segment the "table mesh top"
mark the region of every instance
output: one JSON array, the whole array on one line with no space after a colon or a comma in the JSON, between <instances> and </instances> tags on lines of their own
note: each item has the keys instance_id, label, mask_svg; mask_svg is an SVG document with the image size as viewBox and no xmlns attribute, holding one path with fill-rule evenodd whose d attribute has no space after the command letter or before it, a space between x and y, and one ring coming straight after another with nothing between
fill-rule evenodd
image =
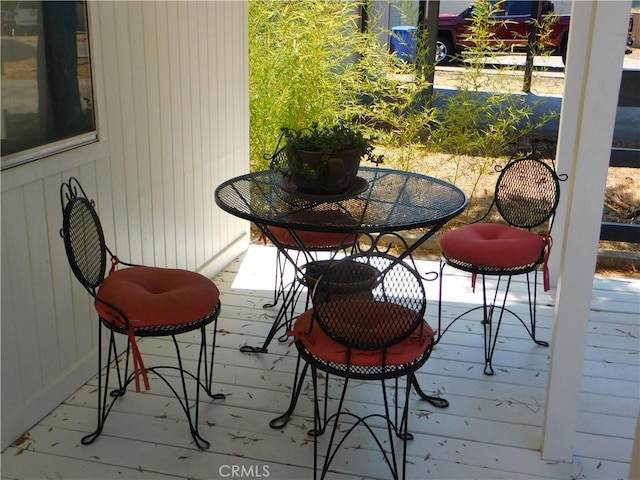
<instances>
[{"instance_id":1,"label":"table mesh top","mask_svg":"<svg viewBox=\"0 0 640 480\"><path fill-rule=\"evenodd\" d=\"M362 231L381 232L404 230L434 225L454 217L463 211L467 203L466 195L454 185L432 177L413 173L376 167L361 167L357 175L368 181L368 188L353 198L341 196L299 196L282 187L282 174L273 170L257 172L230 179L216 188L215 201L222 209L235 216L246 219L258 224L314 231L321 227L322 231L348 232L354 230L354 223L359 224ZM327 222L324 214L321 226L314 218L314 211L336 210L345 213L355 221L343 222L338 215L335 222Z\"/></svg>"}]
</instances>

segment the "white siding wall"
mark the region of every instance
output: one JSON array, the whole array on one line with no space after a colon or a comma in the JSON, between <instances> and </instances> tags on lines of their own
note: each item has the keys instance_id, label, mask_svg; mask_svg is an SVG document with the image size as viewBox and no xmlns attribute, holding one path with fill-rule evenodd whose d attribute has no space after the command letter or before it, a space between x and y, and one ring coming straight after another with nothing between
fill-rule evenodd
<instances>
[{"instance_id":1,"label":"white siding wall","mask_svg":"<svg viewBox=\"0 0 640 480\"><path fill-rule=\"evenodd\" d=\"M248 43L246 2L118 2L89 2L89 11L100 142L2 172L2 295L1 299L2 413L2 449L6 447L96 372L97 320L89 297L70 274L59 232L61 224L59 185L71 175L78 177L90 196L95 198L107 240L123 259L161 266L186 268L212 274L233 258L247 242L248 224L221 212L214 204L213 189L227 178L248 172Z\"/></svg>"}]
</instances>

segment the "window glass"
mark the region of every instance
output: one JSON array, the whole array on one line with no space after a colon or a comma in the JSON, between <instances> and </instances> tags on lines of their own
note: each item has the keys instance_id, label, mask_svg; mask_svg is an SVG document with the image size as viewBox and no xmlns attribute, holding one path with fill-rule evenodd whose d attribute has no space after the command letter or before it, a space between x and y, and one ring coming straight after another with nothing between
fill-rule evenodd
<instances>
[{"instance_id":1,"label":"window glass","mask_svg":"<svg viewBox=\"0 0 640 480\"><path fill-rule=\"evenodd\" d=\"M528 1L518 0L519 1L510 0L507 4L507 15L514 16L527 16L531 14L532 8L532 2Z\"/></svg>"},{"instance_id":2,"label":"window glass","mask_svg":"<svg viewBox=\"0 0 640 480\"><path fill-rule=\"evenodd\" d=\"M94 109L86 5L85 1L2 1L2 23L1 124L2 136L1 149L3 169L46 156L96 140Z\"/></svg>"}]
</instances>

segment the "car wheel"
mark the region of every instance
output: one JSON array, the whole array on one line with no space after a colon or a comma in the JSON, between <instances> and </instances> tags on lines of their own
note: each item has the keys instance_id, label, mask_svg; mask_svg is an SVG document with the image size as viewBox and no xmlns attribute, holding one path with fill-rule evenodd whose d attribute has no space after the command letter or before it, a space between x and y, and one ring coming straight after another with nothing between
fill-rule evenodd
<instances>
[{"instance_id":1,"label":"car wheel","mask_svg":"<svg viewBox=\"0 0 640 480\"><path fill-rule=\"evenodd\" d=\"M453 46L451 42L448 38L442 36L438 36L436 43L435 62L444 64L445 63L449 63L452 59L454 52Z\"/></svg>"},{"instance_id":2,"label":"car wheel","mask_svg":"<svg viewBox=\"0 0 640 480\"><path fill-rule=\"evenodd\" d=\"M560 49L560 53L562 60L563 65L566 65L567 48L568 40L566 34L561 42Z\"/></svg>"}]
</instances>

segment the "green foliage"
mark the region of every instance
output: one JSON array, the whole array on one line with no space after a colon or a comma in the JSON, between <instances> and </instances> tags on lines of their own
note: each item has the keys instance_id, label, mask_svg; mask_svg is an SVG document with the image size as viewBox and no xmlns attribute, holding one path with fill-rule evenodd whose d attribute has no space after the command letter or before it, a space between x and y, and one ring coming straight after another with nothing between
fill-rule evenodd
<instances>
[{"instance_id":1,"label":"green foliage","mask_svg":"<svg viewBox=\"0 0 640 480\"><path fill-rule=\"evenodd\" d=\"M356 149L360 149L363 160L378 164L383 162L382 155L374 155L373 139L366 136L361 129L357 129L340 122L330 125L320 126L316 121L308 128L298 129L282 128L282 133L286 141L286 146L289 151L289 175L300 174L309 179L322 180L327 168L327 163L333 154ZM297 151L317 152L321 154L314 165L298 161Z\"/></svg>"},{"instance_id":2,"label":"green foliage","mask_svg":"<svg viewBox=\"0 0 640 480\"><path fill-rule=\"evenodd\" d=\"M278 141L281 126L296 129L308 126L314 121L324 124L333 123L350 93L343 86L343 79L355 65L351 61L356 53L357 15L359 11L351 2L331 1L313 2L264 0L249 2L250 139L251 165L253 169L267 168L263 155L272 152Z\"/></svg>"},{"instance_id":3,"label":"green foliage","mask_svg":"<svg viewBox=\"0 0 640 480\"><path fill-rule=\"evenodd\" d=\"M558 23L560 17L551 13L543 15L541 19L532 19L537 29L537 35L536 42L533 46L533 55L542 56L549 56L553 53L553 49L551 48L554 25Z\"/></svg>"},{"instance_id":4,"label":"green foliage","mask_svg":"<svg viewBox=\"0 0 640 480\"><path fill-rule=\"evenodd\" d=\"M492 29L504 22L494 17L496 2L481 0L474 6L474 20L467 37L475 46L465 50L465 72L460 77L457 93L444 99L445 108L434 108L427 57L428 31L418 30L416 63L408 63L388 51L389 30L369 11L369 31L361 32L359 26L360 2L337 0L314 1L252 0L249 4L250 136L251 166L253 170L269 168L264 156L273 152L284 129L289 133L288 142L307 127L318 133L335 125L349 126L367 139L376 139L376 147L384 150L386 164L409 170L415 167L415 160L431 151L443 151L459 155L478 155L478 161L468 163L458 160L459 175L472 176L476 183L495 163L494 157L507 154L513 143L546 123L552 116L531 121L535 105L524 96L509 92L500 84L512 66L486 70L487 60L505 48L493 38ZM400 2L407 22L416 16L407 10L409 2ZM538 36L544 40L551 28L543 21ZM329 140L324 139L326 149L330 149Z\"/></svg>"},{"instance_id":5,"label":"green foliage","mask_svg":"<svg viewBox=\"0 0 640 480\"><path fill-rule=\"evenodd\" d=\"M497 38L493 32L498 29L506 27L508 21L500 18L497 14L501 7L499 2L494 2L490 0L480 0L473 4L472 15L472 22L467 33L463 35L464 40L471 43L473 46L465 51L466 54L483 64L482 59L489 57L493 54L505 51L505 42Z\"/></svg>"},{"instance_id":6,"label":"green foliage","mask_svg":"<svg viewBox=\"0 0 640 480\"><path fill-rule=\"evenodd\" d=\"M339 121L361 130L367 138L377 137L379 144L394 150L404 168L410 168L412 157L421 150L435 112L424 99L426 90L430 85L424 78L424 61L417 62L422 74L416 75L416 65L401 60L381 42L389 33L372 14L369 20L369 32L359 32L359 2L335 0L312 2L265 0L249 2L250 108L250 133L251 167L255 170L269 167L263 155L273 152L283 127L299 131L315 122L322 126L332 125ZM426 33L418 38L418 59L425 57Z\"/></svg>"},{"instance_id":7,"label":"green foliage","mask_svg":"<svg viewBox=\"0 0 640 480\"><path fill-rule=\"evenodd\" d=\"M296 130L284 127L282 129L286 142L287 147L298 150L312 151L323 153L330 153L359 148L365 153L370 153L373 149L371 139L365 137L362 131L352 128L341 122L332 125L320 126L317 122L313 122L310 128Z\"/></svg>"},{"instance_id":8,"label":"green foliage","mask_svg":"<svg viewBox=\"0 0 640 480\"><path fill-rule=\"evenodd\" d=\"M415 157L424 153L426 140L429 136L430 127L435 118L435 109L431 107L428 94L431 84L426 80L429 67L424 63L427 57L428 33L423 30L419 31L415 40L417 53L415 64L407 62L390 53L387 45L381 43L381 38L385 38L389 33L380 23L379 19L371 17L369 32L360 33L358 47L361 55L356 66L357 74L345 79L345 86L357 94L350 97L350 103L345 105L345 112L348 118L354 119L378 139L378 144L386 149L385 156L397 167L410 170ZM412 14L406 11L402 14L411 19Z\"/></svg>"}]
</instances>

